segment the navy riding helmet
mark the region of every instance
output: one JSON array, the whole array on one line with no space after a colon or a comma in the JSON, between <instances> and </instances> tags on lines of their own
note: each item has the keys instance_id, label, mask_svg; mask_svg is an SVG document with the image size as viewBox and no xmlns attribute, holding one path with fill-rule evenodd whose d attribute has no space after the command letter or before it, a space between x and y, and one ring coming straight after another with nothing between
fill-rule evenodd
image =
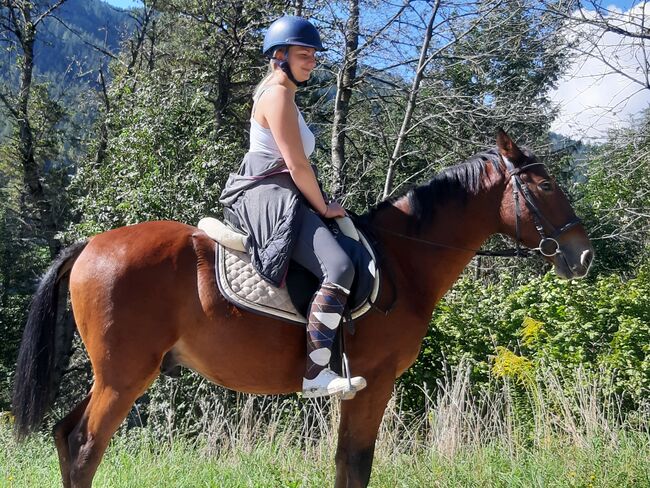
<instances>
[{"instance_id":1,"label":"navy riding helmet","mask_svg":"<svg viewBox=\"0 0 650 488\"><path fill-rule=\"evenodd\" d=\"M269 28L265 36L262 51L266 57L272 58L276 48L288 47L292 45L309 47L313 48L317 51L325 51L319 33L315 27L307 20L301 17L293 16L283 16L272 23ZM278 61L280 68L286 73L290 80L298 86L304 86L307 82L299 82L295 79L287 61Z\"/></svg>"},{"instance_id":2,"label":"navy riding helmet","mask_svg":"<svg viewBox=\"0 0 650 488\"><path fill-rule=\"evenodd\" d=\"M309 21L301 17L293 16L283 16L272 23L269 28L265 36L263 46L263 52L266 57L272 57L274 48L285 46L294 45L304 46L313 48L319 51L324 51L318 31Z\"/></svg>"}]
</instances>

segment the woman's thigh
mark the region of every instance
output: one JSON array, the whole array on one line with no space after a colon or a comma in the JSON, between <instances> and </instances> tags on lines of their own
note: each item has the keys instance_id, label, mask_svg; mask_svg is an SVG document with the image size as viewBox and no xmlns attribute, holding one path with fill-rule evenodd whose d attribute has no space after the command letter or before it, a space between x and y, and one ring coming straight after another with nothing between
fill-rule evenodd
<instances>
[{"instance_id":1,"label":"woman's thigh","mask_svg":"<svg viewBox=\"0 0 650 488\"><path fill-rule=\"evenodd\" d=\"M332 282L349 290L354 279L354 268L351 261L322 220L312 211L305 209L302 220L300 231L293 251L292 258L319 278L323 282Z\"/></svg>"}]
</instances>

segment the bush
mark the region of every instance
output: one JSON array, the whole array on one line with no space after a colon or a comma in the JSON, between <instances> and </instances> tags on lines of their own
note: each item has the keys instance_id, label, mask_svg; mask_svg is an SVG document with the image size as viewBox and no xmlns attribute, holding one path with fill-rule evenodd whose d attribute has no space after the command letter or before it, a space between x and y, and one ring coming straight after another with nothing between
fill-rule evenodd
<instances>
[{"instance_id":1,"label":"bush","mask_svg":"<svg viewBox=\"0 0 650 488\"><path fill-rule=\"evenodd\" d=\"M509 279L490 287L463 277L434 310L429 332L425 338L420 356L412 368L401 378L401 386L410 392L406 396L408 404L415 408L422 407L421 393L413 385L433 385L440 374L443 360L455 365L465 358L473 362L472 380L485 384L493 373L492 367L497 354L501 362L498 371L505 375L519 370L502 362L509 357L531 362L533 369L542 363L553 364L559 375L568 377L580 366L592 371L604 370L612 374L611 390L626 399L625 408L635 408L648 392L650 385L650 264L645 263L634 279L624 281L617 275L601 276L592 281L564 281L550 273L513 289Z\"/></svg>"}]
</instances>

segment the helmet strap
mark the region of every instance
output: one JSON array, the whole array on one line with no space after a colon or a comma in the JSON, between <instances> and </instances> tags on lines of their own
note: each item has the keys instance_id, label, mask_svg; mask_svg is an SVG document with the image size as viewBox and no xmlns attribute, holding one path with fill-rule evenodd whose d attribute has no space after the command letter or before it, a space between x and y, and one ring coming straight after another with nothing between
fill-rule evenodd
<instances>
[{"instance_id":1,"label":"helmet strap","mask_svg":"<svg viewBox=\"0 0 650 488\"><path fill-rule=\"evenodd\" d=\"M307 80L300 82L295 79L288 61L286 59L282 60L279 60L275 58L272 58L278 65L291 81L298 87L303 87L307 85ZM281 48L286 58L288 57L288 47L283 47L285 48Z\"/></svg>"},{"instance_id":2,"label":"helmet strap","mask_svg":"<svg viewBox=\"0 0 650 488\"><path fill-rule=\"evenodd\" d=\"M303 87L307 85L307 81L304 81L300 82L296 80L292 72L289 64L288 61L280 61L279 66L287 75L290 80L297 86L299 87Z\"/></svg>"}]
</instances>

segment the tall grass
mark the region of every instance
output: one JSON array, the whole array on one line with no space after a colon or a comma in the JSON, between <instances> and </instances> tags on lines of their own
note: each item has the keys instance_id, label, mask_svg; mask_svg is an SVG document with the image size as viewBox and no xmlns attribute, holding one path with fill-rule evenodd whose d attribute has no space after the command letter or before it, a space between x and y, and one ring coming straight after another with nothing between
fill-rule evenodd
<instances>
[{"instance_id":1,"label":"tall grass","mask_svg":"<svg viewBox=\"0 0 650 488\"><path fill-rule=\"evenodd\" d=\"M543 368L524 382L497 381L479 390L470 383L470 364L461 364L440 380L434 394L424 387L425 411L416 414L402 410L397 391L387 407L377 441L375 463L371 486L391 487L456 486L635 486L650 487L650 417L647 405L630 414L623 414L620 397L608 393L606 375L579 370L570 378L561 378L550 368ZM179 422L170 403L156 427L121 429L113 442L96 478L96 486L111 486L320 487L333 485L337 426L341 408L337 401L238 395L233 399L197 397L194 412ZM23 445L14 444L7 425L0 429L0 486L59 486L58 469L53 444L40 435Z\"/></svg>"}]
</instances>

